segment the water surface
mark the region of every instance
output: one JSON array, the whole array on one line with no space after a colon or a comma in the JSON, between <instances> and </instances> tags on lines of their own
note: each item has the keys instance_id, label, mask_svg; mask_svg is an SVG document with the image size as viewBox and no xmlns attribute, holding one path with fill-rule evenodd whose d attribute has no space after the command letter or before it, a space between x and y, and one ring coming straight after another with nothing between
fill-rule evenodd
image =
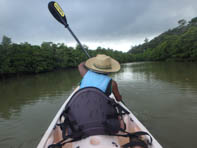
<instances>
[{"instance_id":1,"label":"water surface","mask_svg":"<svg viewBox=\"0 0 197 148\"><path fill-rule=\"evenodd\" d=\"M137 117L149 130L158 141L162 144L164 148L174 148L197 147L196 135L197 127L197 63L132 63L122 65L121 71L110 76L118 82L119 88L124 100ZM24 148L34 148L38 144L40 139L58 110L73 90L79 83L81 78L76 69L68 69L70 70L58 71L32 76L26 76L0 81L0 147L4 147L13 148L17 147Z\"/></svg>"}]
</instances>

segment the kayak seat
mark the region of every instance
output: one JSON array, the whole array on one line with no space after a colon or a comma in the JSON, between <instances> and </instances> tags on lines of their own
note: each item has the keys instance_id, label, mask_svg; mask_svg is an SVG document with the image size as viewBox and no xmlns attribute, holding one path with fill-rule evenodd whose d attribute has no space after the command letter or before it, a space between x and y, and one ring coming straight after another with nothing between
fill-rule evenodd
<instances>
[{"instance_id":1,"label":"kayak seat","mask_svg":"<svg viewBox=\"0 0 197 148\"><path fill-rule=\"evenodd\" d=\"M132 144L132 139L140 136L141 135L149 135L145 132L137 133L130 133L125 131L126 127L123 130L120 126L120 122L125 114L129 114L129 112L123 108L120 104L116 103L113 99L110 98L100 90L96 88L92 87L87 87L78 90L70 99L60 117L61 122L63 117L63 122L57 124L60 128L62 132L62 140L55 144L50 145L49 148L56 148L56 147L60 148L67 143L78 141L87 137L97 135L105 135L116 136L129 137L130 142L124 145L123 144L123 148L129 148ZM136 139L134 143L140 143ZM120 131L125 134L119 134ZM143 147L146 148L148 147Z\"/></svg>"}]
</instances>

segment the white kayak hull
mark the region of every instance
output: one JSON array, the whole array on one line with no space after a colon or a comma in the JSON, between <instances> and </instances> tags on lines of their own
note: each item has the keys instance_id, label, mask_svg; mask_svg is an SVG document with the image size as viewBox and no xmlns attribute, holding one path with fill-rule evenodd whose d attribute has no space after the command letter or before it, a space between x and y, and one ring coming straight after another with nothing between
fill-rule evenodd
<instances>
[{"instance_id":1,"label":"white kayak hull","mask_svg":"<svg viewBox=\"0 0 197 148\"><path fill-rule=\"evenodd\" d=\"M94 148L92 147L96 146L96 148L107 148L113 147L112 144L113 143L118 144L114 146L117 147L122 147L120 146L128 142L128 139L126 138L119 137L115 136L111 136L97 135L98 136L94 136L88 137L79 141L67 144L62 148L75 148L79 146L81 148ZM54 118L50 125L46 131L37 147L38 148L48 148L48 146L57 142L61 140L61 130L55 125L60 122L59 119L60 116L62 112L63 112L66 105L69 101L73 95L78 89L77 87L72 93L61 107ZM123 103L119 102L118 103L128 111L130 112L130 114L124 116L124 122L126 123L127 131L131 132L142 131L146 132L152 137L153 141L151 146L148 147L151 148L162 148L162 147L158 142L145 127L134 115ZM143 138L149 138L145 136L144 136ZM111 95L112 98L115 98L113 97L115 96Z\"/></svg>"}]
</instances>

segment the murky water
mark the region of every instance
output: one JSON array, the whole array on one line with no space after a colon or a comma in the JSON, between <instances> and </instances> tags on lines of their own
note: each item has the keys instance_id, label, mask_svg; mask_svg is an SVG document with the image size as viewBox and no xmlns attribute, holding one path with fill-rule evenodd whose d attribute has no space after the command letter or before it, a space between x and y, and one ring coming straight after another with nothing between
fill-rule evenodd
<instances>
[{"instance_id":1,"label":"murky water","mask_svg":"<svg viewBox=\"0 0 197 148\"><path fill-rule=\"evenodd\" d=\"M149 130L158 141L166 148L174 148L197 147L196 135L197 127L197 63L132 63L122 65L121 72L111 75L119 84L119 88L124 100L137 117ZM0 147L15 148L35 148L48 126L60 107L68 96L79 83L81 78L76 69L69 69L69 70L47 73L34 76L26 76L0 81Z\"/></svg>"}]
</instances>

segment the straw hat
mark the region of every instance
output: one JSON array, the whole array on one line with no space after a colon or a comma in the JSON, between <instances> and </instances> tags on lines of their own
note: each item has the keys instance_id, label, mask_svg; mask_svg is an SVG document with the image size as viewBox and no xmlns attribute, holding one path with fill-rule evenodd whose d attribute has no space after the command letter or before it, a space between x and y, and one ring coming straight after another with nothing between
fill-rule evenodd
<instances>
[{"instance_id":1,"label":"straw hat","mask_svg":"<svg viewBox=\"0 0 197 148\"><path fill-rule=\"evenodd\" d=\"M105 73L116 72L120 70L120 66L119 62L115 60L109 56L107 56L103 54L99 54L95 57L91 58L86 61L85 66L90 69L99 73Z\"/></svg>"}]
</instances>

